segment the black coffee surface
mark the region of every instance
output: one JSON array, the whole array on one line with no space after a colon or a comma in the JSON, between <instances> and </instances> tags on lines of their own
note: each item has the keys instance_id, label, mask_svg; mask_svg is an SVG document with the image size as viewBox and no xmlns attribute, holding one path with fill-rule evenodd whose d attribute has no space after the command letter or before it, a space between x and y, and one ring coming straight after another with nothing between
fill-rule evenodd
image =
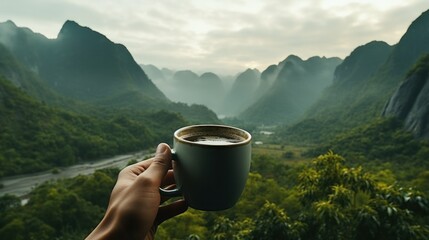
<instances>
[{"instance_id":1,"label":"black coffee surface","mask_svg":"<svg viewBox=\"0 0 429 240\"><path fill-rule=\"evenodd\" d=\"M229 145L233 144L238 143L244 140L245 139L235 138L230 137L232 138L221 136L190 136L192 137L183 138L186 140L197 143L201 144L210 145Z\"/></svg>"}]
</instances>

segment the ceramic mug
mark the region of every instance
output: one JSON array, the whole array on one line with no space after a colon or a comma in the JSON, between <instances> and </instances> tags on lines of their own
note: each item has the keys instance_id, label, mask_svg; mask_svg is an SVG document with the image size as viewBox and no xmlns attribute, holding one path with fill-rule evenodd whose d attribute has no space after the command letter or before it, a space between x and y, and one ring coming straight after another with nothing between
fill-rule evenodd
<instances>
[{"instance_id":1,"label":"ceramic mug","mask_svg":"<svg viewBox=\"0 0 429 240\"><path fill-rule=\"evenodd\" d=\"M179 129L174 133L173 158L172 164L177 188L172 190L160 189L161 196L183 196L190 207L200 210L211 211L225 210L235 205L244 189L250 168L251 156L251 135L247 132L241 129L233 127L221 125L195 125Z\"/></svg>"}]
</instances>

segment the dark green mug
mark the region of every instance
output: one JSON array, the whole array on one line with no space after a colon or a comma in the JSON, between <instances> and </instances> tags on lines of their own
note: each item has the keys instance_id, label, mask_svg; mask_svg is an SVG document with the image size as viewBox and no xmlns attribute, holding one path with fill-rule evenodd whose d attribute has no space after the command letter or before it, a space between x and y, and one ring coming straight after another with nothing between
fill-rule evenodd
<instances>
[{"instance_id":1,"label":"dark green mug","mask_svg":"<svg viewBox=\"0 0 429 240\"><path fill-rule=\"evenodd\" d=\"M173 159L173 169L177 188L172 190L160 189L161 196L183 196L190 207L200 210L211 211L225 210L235 205L244 189L250 168L251 156L251 135L247 132L241 129L233 127L221 125L195 125L178 129L174 134Z\"/></svg>"}]
</instances>

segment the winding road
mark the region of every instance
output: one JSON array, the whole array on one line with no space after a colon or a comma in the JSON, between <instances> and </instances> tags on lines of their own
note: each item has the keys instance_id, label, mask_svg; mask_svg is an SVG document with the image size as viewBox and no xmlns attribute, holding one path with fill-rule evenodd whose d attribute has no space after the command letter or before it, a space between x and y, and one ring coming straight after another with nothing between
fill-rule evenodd
<instances>
[{"instance_id":1,"label":"winding road","mask_svg":"<svg viewBox=\"0 0 429 240\"><path fill-rule=\"evenodd\" d=\"M52 173L52 171L48 171L24 175L13 176L0 179L0 185L4 185L0 190L0 196L8 194L15 195L19 197L22 197L29 193L34 187L46 181L47 181L65 178L71 178L80 175L85 175L92 174L96 170L111 167L124 168L130 160L135 160L140 161L151 154L147 151L143 151L137 153L121 155L99 160L89 163L79 164L63 168L61 168L59 173Z\"/></svg>"}]
</instances>

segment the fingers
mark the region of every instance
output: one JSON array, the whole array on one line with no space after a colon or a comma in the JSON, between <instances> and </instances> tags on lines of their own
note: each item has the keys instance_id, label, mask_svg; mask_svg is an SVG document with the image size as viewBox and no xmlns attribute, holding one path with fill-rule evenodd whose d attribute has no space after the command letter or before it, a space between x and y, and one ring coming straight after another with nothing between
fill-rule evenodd
<instances>
[{"instance_id":1,"label":"fingers","mask_svg":"<svg viewBox=\"0 0 429 240\"><path fill-rule=\"evenodd\" d=\"M137 179L142 179L147 184L150 179L150 184L154 187L160 187L165 175L166 175L171 166L171 151L168 145L164 143L158 145L155 156L146 170L139 175Z\"/></svg>"},{"instance_id":2,"label":"fingers","mask_svg":"<svg viewBox=\"0 0 429 240\"><path fill-rule=\"evenodd\" d=\"M176 201L168 205L159 207L158 213L156 219L156 224L158 225L167 220L180 214L184 212L188 209L188 206L185 200L181 199L181 200Z\"/></svg>"},{"instance_id":3,"label":"fingers","mask_svg":"<svg viewBox=\"0 0 429 240\"><path fill-rule=\"evenodd\" d=\"M162 181L162 182L161 186L165 186L174 184L176 183L175 181L174 174L173 170L170 169L165 176Z\"/></svg>"},{"instance_id":4,"label":"fingers","mask_svg":"<svg viewBox=\"0 0 429 240\"><path fill-rule=\"evenodd\" d=\"M134 178L134 177L139 175L145 171L151 164L153 160L152 158L150 159L144 160L128 166L121 170L121 171L119 174L119 178Z\"/></svg>"}]
</instances>

